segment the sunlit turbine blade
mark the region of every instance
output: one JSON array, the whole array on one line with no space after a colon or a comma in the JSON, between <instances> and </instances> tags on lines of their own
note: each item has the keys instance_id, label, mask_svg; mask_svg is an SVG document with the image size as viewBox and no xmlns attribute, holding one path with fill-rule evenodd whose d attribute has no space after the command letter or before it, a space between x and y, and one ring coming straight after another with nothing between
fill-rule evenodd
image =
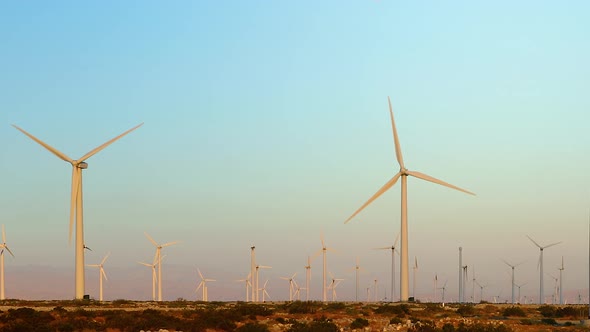
<instances>
[{"instance_id":1,"label":"sunlit turbine blade","mask_svg":"<svg viewBox=\"0 0 590 332\"><path fill-rule=\"evenodd\" d=\"M103 259L101 262L101 265L105 263L105 262L108 258L110 255L110 251Z\"/></svg>"},{"instance_id":2,"label":"sunlit turbine blade","mask_svg":"<svg viewBox=\"0 0 590 332\"><path fill-rule=\"evenodd\" d=\"M399 238L400 234L399 231L394 242L393 246L394 248L398 246L397 245Z\"/></svg>"},{"instance_id":3,"label":"sunlit turbine blade","mask_svg":"<svg viewBox=\"0 0 590 332\"><path fill-rule=\"evenodd\" d=\"M86 264L87 267L100 267L100 265L96 264Z\"/></svg>"},{"instance_id":4,"label":"sunlit turbine blade","mask_svg":"<svg viewBox=\"0 0 590 332\"><path fill-rule=\"evenodd\" d=\"M117 136L89 152L78 160L78 162L82 162L100 151L119 139L138 128L144 124L142 123L138 125Z\"/></svg>"},{"instance_id":5,"label":"sunlit turbine blade","mask_svg":"<svg viewBox=\"0 0 590 332\"><path fill-rule=\"evenodd\" d=\"M203 286L204 282L205 281L201 281L195 291L199 291L199 289Z\"/></svg>"},{"instance_id":6,"label":"sunlit turbine blade","mask_svg":"<svg viewBox=\"0 0 590 332\"><path fill-rule=\"evenodd\" d=\"M148 239L154 246L158 247L158 245L156 241L148 234L146 233L148 232L144 232L145 235Z\"/></svg>"},{"instance_id":7,"label":"sunlit turbine blade","mask_svg":"<svg viewBox=\"0 0 590 332\"><path fill-rule=\"evenodd\" d=\"M320 234L322 246L322 248L323 248L327 247L325 245L323 233L322 231Z\"/></svg>"},{"instance_id":8,"label":"sunlit turbine blade","mask_svg":"<svg viewBox=\"0 0 590 332\"><path fill-rule=\"evenodd\" d=\"M172 242L166 243L161 245L161 247L165 247L180 243L180 241L174 241Z\"/></svg>"},{"instance_id":9,"label":"sunlit turbine blade","mask_svg":"<svg viewBox=\"0 0 590 332\"><path fill-rule=\"evenodd\" d=\"M397 174L384 185L365 203L350 216L344 223L347 223L365 208L385 192L391 188L397 181L401 175L403 173L399 172Z\"/></svg>"},{"instance_id":10,"label":"sunlit turbine blade","mask_svg":"<svg viewBox=\"0 0 590 332\"><path fill-rule=\"evenodd\" d=\"M70 212L69 235L69 242L71 245L74 224L74 220L75 216L78 193L79 184L78 183L79 179L80 171L77 167L73 167L72 172L72 176L71 199Z\"/></svg>"},{"instance_id":11,"label":"sunlit turbine blade","mask_svg":"<svg viewBox=\"0 0 590 332\"><path fill-rule=\"evenodd\" d=\"M562 243L562 241L548 245L542 248L544 249L557 245Z\"/></svg>"},{"instance_id":12,"label":"sunlit turbine blade","mask_svg":"<svg viewBox=\"0 0 590 332\"><path fill-rule=\"evenodd\" d=\"M387 249L390 250L393 248L389 246L387 247L383 247L373 248L373 250L383 250Z\"/></svg>"},{"instance_id":13,"label":"sunlit turbine blade","mask_svg":"<svg viewBox=\"0 0 590 332\"><path fill-rule=\"evenodd\" d=\"M152 265L147 263L141 262L137 262L140 264L148 267L152 267Z\"/></svg>"},{"instance_id":14,"label":"sunlit turbine blade","mask_svg":"<svg viewBox=\"0 0 590 332\"><path fill-rule=\"evenodd\" d=\"M257 267L266 269L270 269L273 267L269 266L262 266L260 265Z\"/></svg>"},{"instance_id":15,"label":"sunlit turbine blade","mask_svg":"<svg viewBox=\"0 0 590 332\"><path fill-rule=\"evenodd\" d=\"M44 147L55 155L61 159L70 163L73 164L73 160L63 153L54 148L27 132L21 128L13 124L12 126L36 142Z\"/></svg>"},{"instance_id":16,"label":"sunlit turbine blade","mask_svg":"<svg viewBox=\"0 0 590 332\"><path fill-rule=\"evenodd\" d=\"M214 282L217 280L213 279L203 279L207 282Z\"/></svg>"},{"instance_id":17,"label":"sunlit turbine blade","mask_svg":"<svg viewBox=\"0 0 590 332\"><path fill-rule=\"evenodd\" d=\"M441 185L460 191L475 196L475 193L469 191L450 184L441 180L435 178L420 172L412 171L407 171L407 174L428 181Z\"/></svg>"},{"instance_id":18,"label":"sunlit turbine blade","mask_svg":"<svg viewBox=\"0 0 590 332\"><path fill-rule=\"evenodd\" d=\"M103 268L101 266L100 272L101 270L101 273L105 280L108 280L107 276Z\"/></svg>"},{"instance_id":19,"label":"sunlit turbine blade","mask_svg":"<svg viewBox=\"0 0 590 332\"><path fill-rule=\"evenodd\" d=\"M533 240L530 236L526 235L529 240L533 242L537 247L542 248L538 243Z\"/></svg>"},{"instance_id":20,"label":"sunlit turbine blade","mask_svg":"<svg viewBox=\"0 0 590 332\"><path fill-rule=\"evenodd\" d=\"M395 146L396 157L399 164L402 169L404 169L405 168L402 154L398 136L395 124L394 119L390 98L388 95L388 100L390 113L393 135Z\"/></svg>"},{"instance_id":21,"label":"sunlit turbine blade","mask_svg":"<svg viewBox=\"0 0 590 332\"><path fill-rule=\"evenodd\" d=\"M197 268L198 272L198 273L201 279L204 280L204 278L200 270L198 269Z\"/></svg>"},{"instance_id":22,"label":"sunlit turbine blade","mask_svg":"<svg viewBox=\"0 0 590 332\"><path fill-rule=\"evenodd\" d=\"M5 228L4 224L2 224L2 241L5 245L6 242L5 229Z\"/></svg>"}]
</instances>

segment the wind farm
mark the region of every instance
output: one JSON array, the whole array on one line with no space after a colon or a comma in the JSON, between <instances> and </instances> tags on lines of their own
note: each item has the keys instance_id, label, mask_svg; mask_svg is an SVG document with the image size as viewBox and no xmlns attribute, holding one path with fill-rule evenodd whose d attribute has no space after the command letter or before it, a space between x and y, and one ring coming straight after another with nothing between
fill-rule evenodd
<instances>
[{"instance_id":1,"label":"wind farm","mask_svg":"<svg viewBox=\"0 0 590 332\"><path fill-rule=\"evenodd\" d=\"M513 3L425 4L376 1L341 3L327 2L221 3L208 2L89 5L76 3L70 5L6 3L1 7L3 37L0 127L0 224L4 224L0 255L0 331L24 301L50 301L57 307L129 305L135 309L190 308L270 308L281 315L266 318L255 309L231 330L283 316L285 326L326 315L346 331L356 318L369 320L368 329L383 330L394 317L405 323L431 308L434 316L448 314L449 318L504 317L505 306L521 307L527 316L507 316L506 324L532 319L531 330L553 329L541 321L552 318L565 329L564 307L581 308L590 303L588 219L590 215L590 113L588 109L587 41L589 3ZM408 308L404 315L377 313L390 307ZM88 317L88 321L107 322L113 317ZM465 307L473 307L476 313L460 316ZM289 313L310 308L307 316ZM66 315L58 309L50 313L54 318Z\"/></svg>"}]
</instances>

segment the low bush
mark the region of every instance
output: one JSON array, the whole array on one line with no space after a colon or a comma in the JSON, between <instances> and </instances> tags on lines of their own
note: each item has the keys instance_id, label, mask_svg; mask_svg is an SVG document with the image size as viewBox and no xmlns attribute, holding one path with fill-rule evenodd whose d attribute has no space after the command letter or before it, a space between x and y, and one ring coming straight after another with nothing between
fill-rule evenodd
<instances>
[{"instance_id":1,"label":"low bush","mask_svg":"<svg viewBox=\"0 0 590 332\"><path fill-rule=\"evenodd\" d=\"M508 316L521 317L526 317L526 314L524 310L520 307L515 306L511 306L504 309L502 315L508 317Z\"/></svg>"},{"instance_id":2,"label":"low bush","mask_svg":"<svg viewBox=\"0 0 590 332\"><path fill-rule=\"evenodd\" d=\"M369 326L369 322L367 319L361 318L357 318L350 324L350 328L353 329L361 329L365 327Z\"/></svg>"}]
</instances>

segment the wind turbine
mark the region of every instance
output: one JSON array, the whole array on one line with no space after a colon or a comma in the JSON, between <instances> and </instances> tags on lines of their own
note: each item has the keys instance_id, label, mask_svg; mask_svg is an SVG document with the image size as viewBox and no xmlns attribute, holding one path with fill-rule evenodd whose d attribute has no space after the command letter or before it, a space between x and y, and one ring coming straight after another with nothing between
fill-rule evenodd
<instances>
[{"instance_id":1,"label":"wind turbine","mask_svg":"<svg viewBox=\"0 0 590 332\"><path fill-rule=\"evenodd\" d=\"M257 271L256 266L255 251L255 247L253 244L251 247L251 270L250 274L251 282L251 301L253 302L257 302L258 300L258 290L257 292L258 284L256 283Z\"/></svg>"},{"instance_id":2,"label":"wind turbine","mask_svg":"<svg viewBox=\"0 0 590 332\"><path fill-rule=\"evenodd\" d=\"M436 303L437 295L436 296L437 291L437 287L438 277L436 273L433 281L434 285L433 301L431 302Z\"/></svg>"},{"instance_id":3,"label":"wind turbine","mask_svg":"<svg viewBox=\"0 0 590 332\"><path fill-rule=\"evenodd\" d=\"M388 247L384 247L376 248L375 249L387 250L391 250L392 261L391 264L391 302L395 302L395 256L396 248L399 238L399 232L392 246Z\"/></svg>"},{"instance_id":4,"label":"wind turbine","mask_svg":"<svg viewBox=\"0 0 590 332\"><path fill-rule=\"evenodd\" d=\"M356 263L355 268L354 266L356 276L356 280L355 297L355 301L358 302L359 281L359 274L361 269L359 261L359 257L357 255Z\"/></svg>"},{"instance_id":5,"label":"wind turbine","mask_svg":"<svg viewBox=\"0 0 590 332\"><path fill-rule=\"evenodd\" d=\"M322 286L323 302L326 302L327 300L326 280L327 266L326 261L327 251L333 251L333 249L331 248L327 248L325 244L323 233L320 234L321 239L322 247L316 254L316 255L320 253L320 251L323 255L323 271L322 275L323 279Z\"/></svg>"},{"instance_id":6,"label":"wind turbine","mask_svg":"<svg viewBox=\"0 0 590 332\"><path fill-rule=\"evenodd\" d=\"M152 301L156 301L156 286L157 280L156 267L158 264L158 256L157 253L154 257L153 263L151 264L146 263L142 262L137 262L140 264L151 268L152 272ZM162 259L165 257L163 255Z\"/></svg>"},{"instance_id":7,"label":"wind turbine","mask_svg":"<svg viewBox=\"0 0 590 332\"><path fill-rule=\"evenodd\" d=\"M143 232L148 239L156 248L156 254L155 254L158 264L158 301L162 301L162 267L161 262L162 258L161 253L161 249L165 247L173 245L179 243L179 241L175 241L163 244L158 244L147 232Z\"/></svg>"},{"instance_id":8,"label":"wind turbine","mask_svg":"<svg viewBox=\"0 0 590 332\"><path fill-rule=\"evenodd\" d=\"M377 286L378 282L378 279L374 279L374 302L377 302L378 300L377 296L378 292L378 287L377 289L378 285Z\"/></svg>"},{"instance_id":9,"label":"wind turbine","mask_svg":"<svg viewBox=\"0 0 590 332\"><path fill-rule=\"evenodd\" d=\"M521 303L521 294L520 296L521 287L527 284L527 282L526 282L522 284L519 284L521 285L515 283L514 285L518 288L518 303ZM525 303L526 305L526 300Z\"/></svg>"},{"instance_id":10,"label":"wind turbine","mask_svg":"<svg viewBox=\"0 0 590 332\"><path fill-rule=\"evenodd\" d=\"M407 177L412 176L457 190L473 195L475 194L469 191L460 188L422 173L406 169L403 159L400 145L394 120L391 103L388 96L389 107L393 134L397 161L401 169L365 203L350 216L345 222L346 223L354 217L361 211L394 185L401 176L401 263L400 284L401 301L408 302L409 292L409 273L408 238L407 209Z\"/></svg>"},{"instance_id":11,"label":"wind turbine","mask_svg":"<svg viewBox=\"0 0 590 332\"><path fill-rule=\"evenodd\" d=\"M369 285L366 289L367 298L367 302L370 302L370 290L372 286L373 285Z\"/></svg>"},{"instance_id":12,"label":"wind turbine","mask_svg":"<svg viewBox=\"0 0 590 332\"><path fill-rule=\"evenodd\" d=\"M305 286L306 294L306 301L309 301L310 284L311 272L311 259L308 255L307 264L305 267L306 271L306 288Z\"/></svg>"},{"instance_id":13,"label":"wind turbine","mask_svg":"<svg viewBox=\"0 0 590 332\"><path fill-rule=\"evenodd\" d=\"M267 296L270 300L270 296L266 290L266 286L267 286L269 280L265 280L267 281L265 282L262 289L260 289L262 292L262 302L265 302Z\"/></svg>"},{"instance_id":14,"label":"wind turbine","mask_svg":"<svg viewBox=\"0 0 590 332\"><path fill-rule=\"evenodd\" d=\"M88 165L85 161L111 144L144 124L142 123L115 137L92 150L77 160L72 159L66 155L27 132L16 125L12 126L48 150L59 158L71 164L73 168L72 175L72 185L71 190L70 213L69 236L70 243L74 224L74 218L76 227L75 252L75 299L83 299L85 290L84 283L84 244L83 221L83 204L82 181L82 170L87 169Z\"/></svg>"},{"instance_id":15,"label":"wind turbine","mask_svg":"<svg viewBox=\"0 0 590 332\"><path fill-rule=\"evenodd\" d=\"M240 279L235 281L241 282L245 282L246 295L245 300L247 302L249 302L249 292L251 285L250 281L251 277L251 274L247 274L249 275L244 279Z\"/></svg>"},{"instance_id":16,"label":"wind turbine","mask_svg":"<svg viewBox=\"0 0 590 332\"><path fill-rule=\"evenodd\" d=\"M554 288L552 296L552 304L556 304L556 299L558 291L558 278L548 273L547 272L547 276L548 276L554 280Z\"/></svg>"},{"instance_id":17,"label":"wind turbine","mask_svg":"<svg viewBox=\"0 0 590 332\"><path fill-rule=\"evenodd\" d=\"M512 292L511 301L513 305L515 302L515 267L521 265L523 262L513 265L507 262L506 260L502 259L503 262L510 267L512 271L511 280L511 288Z\"/></svg>"},{"instance_id":18,"label":"wind turbine","mask_svg":"<svg viewBox=\"0 0 590 332\"><path fill-rule=\"evenodd\" d=\"M416 292L415 294L416 286L416 276L418 268L417 259L417 257L415 257L415 264L413 268L413 297L415 302L416 300Z\"/></svg>"},{"instance_id":19,"label":"wind turbine","mask_svg":"<svg viewBox=\"0 0 590 332\"><path fill-rule=\"evenodd\" d=\"M483 289L488 286L486 285L482 285L478 282L476 280L476 284L480 287L480 302L483 302Z\"/></svg>"},{"instance_id":20,"label":"wind turbine","mask_svg":"<svg viewBox=\"0 0 590 332\"><path fill-rule=\"evenodd\" d=\"M254 280L256 281L255 286L257 290L256 293L256 298L255 302L259 302L259 291L263 289L259 289L259 269L269 269L273 268L269 266L256 265L255 268L256 279ZM264 301L264 293L263 295L263 303ZM268 283L268 280L267 281Z\"/></svg>"},{"instance_id":21,"label":"wind turbine","mask_svg":"<svg viewBox=\"0 0 590 332\"><path fill-rule=\"evenodd\" d=\"M468 267L469 266L465 265L463 267L463 281L462 285L463 289L462 291L463 297L463 301L465 301L465 289L468 277L468 270L467 272Z\"/></svg>"},{"instance_id":22,"label":"wind turbine","mask_svg":"<svg viewBox=\"0 0 590 332\"><path fill-rule=\"evenodd\" d=\"M290 277L281 277L281 279L286 280L289 282L289 301L293 301L294 285L294 278L296 275L296 273L295 273Z\"/></svg>"},{"instance_id":23,"label":"wind turbine","mask_svg":"<svg viewBox=\"0 0 590 332\"><path fill-rule=\"evenodd\" d=\"M0 300L4 300L5 298L5 287L4 266L4 250L6 250L10 253L13 258L14 256L12 252L8 247L6 241L5 228L3 223L2 225L2 243L0 246L1 249L0 254Z\"/></svg>"},{"instance_id":24,"label":"wind turbine","mask_svg":"<svg viewBox=\"0 0 590 332\"><path fill-rule=\"evenodd\" d=\"M103 283L102 278L104 277L105 280L109 280L108 279L105 272L103 267L110 254L109 252L103 259L100 264L98 264L86 265L89 267L95 267L99 268L99 301L103 302Z\"/></svg>"},{"instance_id":25,"label":"wind turbine","mask_svg":"<svg viewBox=\"0 0 590 332\"><path fill-rule=\"evenodd\" d=\"M539 245L538 243L534 241L531 237L527 235L530 241L534 244L539 248L540 252L538 267L539 268L540 266L540 287L539 300L539 304L543 304L544 300L544 293L543 274L543 253L544 249L554 246L558 244L563 243L561 241L544 246Z\"/></svg>"},{"instance_id":26,"label":"wind turbine","mask_svg":"<svg viewBox=\"0 0 590 332\"><path fill-rule=\"evenodd\" d=\"M208 301L208 291L207 282L213 282L217 280L212 279L208 279L204 278L204 277L199 269L197 269L199 275L201 279L201 281L195 291L195 292L199 292L197 291L202 288L202 301Z\"/></svg>"},{"instance_id":27,"label":"wind turbine","mask_svg":"<svg viewBox=\"0 0 590 332\"><path fill-rule=\"evenodd\" d=\"M331 282L327 289L332 289L332 301L335 301L337 297L336 290L337 285L342 281L345 279L343 279L335 278L331 272L330 274L331 278Z\"/></svg>"},{"instance_id":28,"label":"wind turbine","mask_svg":"<svg viewBox=\"0 0 590 332\"><path fill-rule=\"evenodd\" d=\"M448 280L446 280L444 284L441 288L438 288L442 290L442 295L441 302L444 306L445 300L445 293L446 287Z\"/></svg>"},{"instance_id":29,"label":"wind turbine","mask_svg":"<svg viewBox=\"0 0 590 332\"><path fill-rule=\"evenodd\" d=\"M564 266L563 255L562 258L561 266L562 267L558 268L560 272L559 279L560 286L559 287L559 303L560 305L563 304L563 284L562 273L564 270L565 269Z\"/></svg>"}]
</instances>

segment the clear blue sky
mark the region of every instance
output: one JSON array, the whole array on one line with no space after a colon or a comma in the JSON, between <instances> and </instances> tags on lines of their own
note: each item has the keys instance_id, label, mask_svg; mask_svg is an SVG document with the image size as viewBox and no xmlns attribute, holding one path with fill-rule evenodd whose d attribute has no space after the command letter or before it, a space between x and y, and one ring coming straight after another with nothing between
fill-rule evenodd
<instances>
[{"instance_id":1,"label":"clear blue sky","mask_svg":"<svg viewBox=\"0 0 590 332\"><path fill-rule=\"evenodd\" d=\"M525 263L518 269L523 295L538 296L537 249L524 237L527 233L541 243L565 242L546 251L545 270L555 275L562 255L565 259L565 292L587 289L587 228L590 199L590 82L588 2L508 1L483 2L463 1L408 3L366 0L317 2L220 1L30 2L0 3L0 178L0 222L6 225L9 245L18 257L7 259L7 296L35 297L15 275L26 267L51 266L73 276L74 249L67 242L71 167L11 127L13 122L75 159L141 121L146 125L89 159L84 181L86 243L94 249L85 258L91 265L111 250L107 269L140 269L136 261L150 259L153 249L142 233L146 231L161 242L180 240L182 244L167 249L169 269L186 267L189 274L186 289L165 292L165 298L193 298L197 265L218 283L210 285L209 299L241 298L241 286L233 281L248 274L250 245L256 244L259 264L274 266L264 274L271 280L273 299L286 299L286 282L277 278L297 272L302 283L306 256L320 249L319 233L323 230L329 246L339 251L329 258L329 270L347 280L340 286L342 299L354 299L352 266L358 254L365 269L363 286L376 277L389 286L389 255L370 249L391 244L399 229L399 183L347 226L342 222L397 171L386 98L392 99L406 166L478 193L473 197L415 179L409 179L410 258L417 256L420 264L418 291L421 298L431 297L433 275L449 280L448 296L457 298L457 246L463 245L465 263L476 266L476 278L489 286L489 295L510 294L509 270L499 259ZM114 275L105 287L105 298L150 297L149 270L133 281L146 287L133 293L114 292L125 285ZM314 298L319 298L320 260L314 262ZM97 292L95 270L87 274L87 292ZM552 282L546 277L546 294L552 294ZM72 298L73 287L57 296Z\"/></svg>"}]
</instances>

